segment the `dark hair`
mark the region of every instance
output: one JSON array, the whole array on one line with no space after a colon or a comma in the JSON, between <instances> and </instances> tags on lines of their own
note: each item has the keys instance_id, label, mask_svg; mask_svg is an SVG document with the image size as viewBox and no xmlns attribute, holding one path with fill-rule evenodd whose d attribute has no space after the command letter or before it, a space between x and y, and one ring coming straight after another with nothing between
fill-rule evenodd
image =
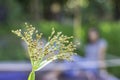
<instances>
[{"instance_id":1,"label":"dark hair","mask_svg":"<svg viewBox=\"0 0 120 80\"><path fill-rule=\"evenodd\" d=\"M89 38L89 32L96 32L99 37L100 37L100 33L98 29L99 28L93 27L92 27L88 29L87 38L87 43L91 43L91 42Z\"/></svg>"}]
</instances>

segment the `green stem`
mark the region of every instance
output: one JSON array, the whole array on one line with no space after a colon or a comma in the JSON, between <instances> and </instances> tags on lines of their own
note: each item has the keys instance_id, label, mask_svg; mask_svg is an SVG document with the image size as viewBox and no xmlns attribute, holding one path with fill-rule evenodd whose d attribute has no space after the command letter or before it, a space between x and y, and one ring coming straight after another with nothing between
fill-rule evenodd
<instances>
[{"instance_id":1,"label":"green stem","mask_svg":"<svg viewBox=\"0 0 120 80\"><path fill-rule=\"evenodd\" d=\"M32 63L32 69L34 65L34 63L31 57L31 53L29 47L28 48L28 52L30 59L31 65Z\"/></svg>"},{"instance_id":2,"label":"green stem","mask_svg":"<svg viewBox=\"0 0 120 80\"><path fill-rule=\"evenodd\" d=\"M29 74L28 80L35 80L35 71L31 70L33 71Z\"/></svg>"}]
</instances>

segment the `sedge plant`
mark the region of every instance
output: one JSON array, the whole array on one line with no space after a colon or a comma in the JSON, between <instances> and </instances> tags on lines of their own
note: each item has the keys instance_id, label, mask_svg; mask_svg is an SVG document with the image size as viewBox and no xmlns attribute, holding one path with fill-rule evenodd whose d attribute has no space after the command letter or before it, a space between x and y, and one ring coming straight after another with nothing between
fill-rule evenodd
<instances>
[{"instance_id":1,"label":"sedge plant","mask_svg":"<svg viewBox=\"0 0 120 80\"><path fill-rule=\"evenodd\" d=\"M53 27L52 30L52 32L49 38L48 37L48 41L45 45L41 39L42 37L42 33L38 33L38 29L37 31L36 28L31 25L30 25L26 23L25 24L25 29L23 30L20 29L16 30L12 30L12 32L16 34L18 36L23 40L26 42L28 50L28 52L30 59L32 67L32 70L30 74L29 75L28 80L35 80L35 71L37 71L41 69L48 64L53 61L57 59L64 59L69 61L70 60L72 59L70 57L75 54L74 51L76 48L76 46L69 40L74 37L70 36L72 37L68 37L68 36L62 34L62 32L56 32Z\"/></svg>"}]
</instances>

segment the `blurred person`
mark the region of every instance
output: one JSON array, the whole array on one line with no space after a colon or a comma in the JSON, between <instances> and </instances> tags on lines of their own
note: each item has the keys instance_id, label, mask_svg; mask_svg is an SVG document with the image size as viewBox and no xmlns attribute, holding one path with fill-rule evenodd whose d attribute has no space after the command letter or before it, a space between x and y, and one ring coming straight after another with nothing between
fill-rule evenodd
<instances>
[{"instance_id":1,"label":"blurred person","mask_svg":"<svg viewBox=\"0 0 120 80\"><path fill-rule=\"evenodd\" d=\"M88 31L88 33L87 38L88 38L86 47L85 48L85 54L86 60L91 62L92 60L94 64L95 64L93 68L87 69L87 75L88 73L87 77L88 75L88 80L107 80L107 75L105 78L101 77L102 72L103 73L107 73L106 69L104 68L106 68L105 61L105 57L106 53L107 45L106 41L100 37L100 35L99 31L95 28L90 28ZM89 65L91 66L93 64L90 63Z\"/></svg>"}]
</instances>

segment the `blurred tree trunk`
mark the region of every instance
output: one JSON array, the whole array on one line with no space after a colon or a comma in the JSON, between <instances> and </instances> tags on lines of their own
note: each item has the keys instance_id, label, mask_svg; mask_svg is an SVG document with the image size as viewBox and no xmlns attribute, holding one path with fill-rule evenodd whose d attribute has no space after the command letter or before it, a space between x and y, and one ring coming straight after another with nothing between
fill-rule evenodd
<instances>
[{"instance_id":1,"label":"blurred tree trunk","mask_svg":"<svg viewBox=\"0 0 120 80\"><path fill-rule=\"evenodd\" d=\"M36 21L40 20L40 8L39 4L40 2L39 1L41 0L30 0L30 15L32 19Z\"/></svg>"},{"instance_id":2,"label":"blurred tree trunk","mask_svg":"<svg viewBox=\"0 0 120 80\"><path fill-rule=\"evenodd\" d=\"M75 39L74 37L75 44L77 42L80 42L81 29L81 16L80 9L81 8L77 7L74 9L74 35Z\"/></svg>"},{"instance_id":3,"label":"blurred tree trunk","mask_svg":"<svg viewBox=\"0 0 120 80\"><path fill-rule=\"evenodd\" d=\"M114 16L115 20L119 20L120 18L120 0L113 0L114 4Z\"/></svg>"}]
</instances>

